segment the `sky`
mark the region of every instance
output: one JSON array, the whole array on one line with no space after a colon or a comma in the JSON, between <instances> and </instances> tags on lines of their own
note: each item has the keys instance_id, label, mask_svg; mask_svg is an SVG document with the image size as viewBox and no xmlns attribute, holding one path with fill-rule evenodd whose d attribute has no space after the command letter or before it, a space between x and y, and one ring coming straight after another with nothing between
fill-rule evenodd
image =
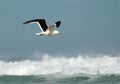
<instances>
[{"instance_id":1,"label":"sky","mask_svg":"<svg viewBox=\"0 0 120 84\"><path fill-rule=\"evenodd\" d=\"M97 54L106 53L115 54L120 52L120 0L28 0L14 0L10 1L6 0L0 0L0 54L31 54L37 52L41 53L56 54L87 54L92 53L90 54L99 53ZM46 19L48 25L49 25L59 20L63 23L61 25L58 29L61 33L60 35L56 35L51 37L40 36L36 36L35 33L42 32L36 24L31 24L23 25L22 23L28 20L34 19L38 18Z\"/></svg>"}]
</instances>

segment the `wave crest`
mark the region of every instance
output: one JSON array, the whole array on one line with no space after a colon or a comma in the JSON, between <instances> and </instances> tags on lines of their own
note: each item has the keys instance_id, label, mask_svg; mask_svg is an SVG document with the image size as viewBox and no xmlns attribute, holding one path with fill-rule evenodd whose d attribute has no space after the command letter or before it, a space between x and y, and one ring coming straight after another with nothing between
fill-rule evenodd
<instances>
[{"instance_id":1,"label":"wave crest","mask_svg":"<svg viewBox=\"0 0 120 84\"><path fill-rule=\"evenodd\" d=\"M99 74L102 75L111 74L115 74L119 75L120 73L120 57L111 57L107 55L106 56L89 58L88 56L86 57L80 55L76 57L69 57L71 58L63 57L52 57L48 55L44 55L42 59L40 60L31 60L15 61L6 62L4 61L0 61L0 75L41 75L56 74L69 75L82 74L95 75Z\"/></svg>"}]
</instances>

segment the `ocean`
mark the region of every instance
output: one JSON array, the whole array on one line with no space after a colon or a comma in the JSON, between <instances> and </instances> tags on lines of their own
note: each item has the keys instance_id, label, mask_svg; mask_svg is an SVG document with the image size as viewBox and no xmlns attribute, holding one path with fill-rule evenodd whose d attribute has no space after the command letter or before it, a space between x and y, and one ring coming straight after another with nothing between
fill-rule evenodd
<instances>
[{"instance_id":1,"label":"ocean","mask_svg":"<svg viewBox=\"0 0 120 84\"><path fill-rule=\"evenodd\" d=\"M120 84L120 58L119 56L103 55L93 56L93 57L86 55L80 55L72 57L59 56L55 56L53 57L49 55L45 55L41 58L37 59L33 59L15 60L0 60L0 84Z\"/></svg>"}]
</instances>

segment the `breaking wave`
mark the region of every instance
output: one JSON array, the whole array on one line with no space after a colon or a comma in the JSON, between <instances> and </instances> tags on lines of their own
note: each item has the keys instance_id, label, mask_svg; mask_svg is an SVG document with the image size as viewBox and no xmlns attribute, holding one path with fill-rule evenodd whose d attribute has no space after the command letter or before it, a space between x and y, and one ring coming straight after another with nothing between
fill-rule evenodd
<instances>
[{"instance_id":1,"label":"breaking wave","mask_svg":"<svg viewBox=\"0 0 120 84\"><path fill-rule=\"evenodd\" d=\"M106 75L110 74L120 75L120 57L112 57L108 55L101 56L89 58L88 56L82 56L80 55L76 57L69 57L71 58L65 57L52 57L48 55L44 55L41 60L30 60L14 61L0 61L0 75L32 75L47 75L51 74L74 75L80 74L93 75Z\"/></svg>"}]
</instances>

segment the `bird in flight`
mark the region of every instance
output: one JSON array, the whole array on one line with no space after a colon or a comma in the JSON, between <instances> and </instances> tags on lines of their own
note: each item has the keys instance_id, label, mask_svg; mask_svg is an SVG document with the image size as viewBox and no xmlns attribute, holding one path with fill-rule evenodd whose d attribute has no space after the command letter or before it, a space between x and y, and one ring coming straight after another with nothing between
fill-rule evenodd
<instances>
[{"instance_id":1,"label":"bird in flight","mask_svg":"<svg viewBox=\"0 0 120 84\"><path fill-rule=\"evenodd\" d=\"M44 19L32 19L34 20L30 20L23 23L24 24L33 23L37 23L40 28L42 32L36 33L36 35L41 36L50 36L58 34L60 34L60 32L54 29L57 28L60 26L61 22L62 21L58 21L54 23L48 27L46 23L46 20Z\"/></svg>"}]
</instances>

